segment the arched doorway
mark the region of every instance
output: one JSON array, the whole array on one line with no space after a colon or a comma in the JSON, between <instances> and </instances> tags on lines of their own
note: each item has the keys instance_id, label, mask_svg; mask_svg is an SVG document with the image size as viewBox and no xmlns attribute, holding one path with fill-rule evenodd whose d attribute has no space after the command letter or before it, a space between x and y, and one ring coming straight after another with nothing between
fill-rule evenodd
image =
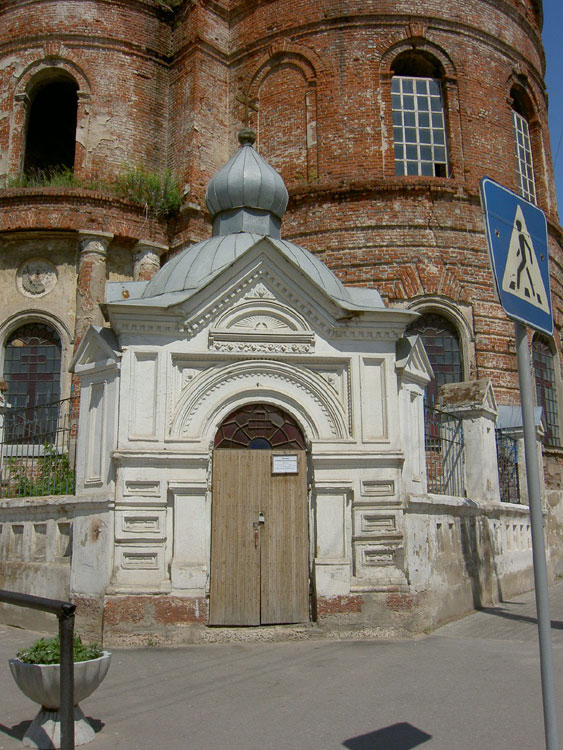
<instances>
[{"instance_id":1,"label":"arched doorway","mask_svg":"<svg viewBox=\"0 0 563 750\"><path fill-rule=\"evenodd\" d=\"M267 404L251 404L238 409L223 421L216 434L213 461L210 598L210 625L254 625L304 622L309 620L308 521L307 502L307 466L304 437L294 418L277 407Z\"/></svg>"}]
</instances>

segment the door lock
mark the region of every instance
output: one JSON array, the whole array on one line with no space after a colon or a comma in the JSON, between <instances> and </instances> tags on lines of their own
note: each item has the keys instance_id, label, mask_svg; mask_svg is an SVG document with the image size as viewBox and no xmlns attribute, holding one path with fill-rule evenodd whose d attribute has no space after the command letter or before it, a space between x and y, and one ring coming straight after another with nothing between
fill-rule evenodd
<instances>
[{"instance_id":1,"label":"door lock","mask_svg":"<svg viewBox=\"0 0 563 750\"><path fill-rule=\"evenodd\" d=\"M263 512L261 510L258 515L258 523L260 524L264 524L265 522L265 516Z\"/></svg>"}]
</instances>

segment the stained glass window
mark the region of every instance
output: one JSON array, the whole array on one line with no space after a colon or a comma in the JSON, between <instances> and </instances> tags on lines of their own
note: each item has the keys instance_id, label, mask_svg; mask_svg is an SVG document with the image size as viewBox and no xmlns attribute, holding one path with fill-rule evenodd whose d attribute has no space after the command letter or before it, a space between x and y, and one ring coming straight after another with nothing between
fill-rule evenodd
<instances>
[{"instance_id":1,"label":"stained glass window","mask_svg":"<svg viewBox=\"0 0 563 750\"><path fill-rule=\"evenodd\" d=\"M266 404L250 404L239 409L229 415L223 422L216 435L214 448L253 449L305 449L305 441L300 428L291 416L274 406Z\"/></svg>"},{"instance_id":2,"label":"stained glass window","mask_svg":"<svg viewBox=\"0 0 563 750\"><path fill-rule=\"evenodd\" d=\"M431 313L423 315L407 328L407 334L420 334L434 372L435 379L430 382L427 388L427 404L435 405L439 389L443 384L463 381L463 376L460 343L456 327L445 318L435 313Z\"/></svg>"}]
</instances>

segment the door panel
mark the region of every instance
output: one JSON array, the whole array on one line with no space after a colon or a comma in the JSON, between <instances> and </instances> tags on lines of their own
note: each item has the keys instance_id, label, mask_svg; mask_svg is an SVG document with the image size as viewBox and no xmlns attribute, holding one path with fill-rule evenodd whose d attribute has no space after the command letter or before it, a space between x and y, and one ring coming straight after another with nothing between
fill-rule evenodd
<instances>
[{"instance_id":1,"label":"door panel","mask_svg":"<svg viewBox=\"0 0 563 750\"><path fill-rule=\"evenodd\" d=\"M212 535L210 597L210 625L253 625L309 621L308 537L306 455L304 451L232 450L214 450L213 462ZM298 455L298 474L272 474L272 453ZM264 523L255 529L253 524L259 521L259 512L264 513Z\"/></svg>"},{"instance_id":2,"label":"door panel","mask_svg":"<svg viewBox=\"0 0 563 750\"><path fill-rule=\"evenodd\" d=\"M303 622L309 620L308 536L306 464L306 455L304 451L274 451L268 455L270 462L268 468L270 481L268 494L265 498L265 522L261 532L261 622L265 624ZM271 467L272 455L281 453L297 455L299 474L272 474Z\"/></svg>"},{"instance_id":3,"label":"door panel","mask_svg":"<svg viewBox=\"0 0 563 750\"><path fill-rule=\"evenodd\" d=\"M258 518L259 502L264 490L259 486L262 479L254 470L251 451L235 450L215 450L213 458L213 479L210 602L210 624L235 625L260 625L260 547L256 546L252 521ZM252 472L253 481L248 480Z\"/></svg>"}]
</instances>

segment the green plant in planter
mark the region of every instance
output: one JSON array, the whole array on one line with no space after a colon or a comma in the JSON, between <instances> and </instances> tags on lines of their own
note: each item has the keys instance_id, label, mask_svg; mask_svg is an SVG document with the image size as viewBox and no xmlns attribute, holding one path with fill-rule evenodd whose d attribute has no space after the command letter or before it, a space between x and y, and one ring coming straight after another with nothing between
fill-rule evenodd
<instances>
[{"instance_id":1,"label":"green plant in planter","mask_svg":"<svg viewBox=\"0 0 563 750\"><path fill-rule=\"evenodd\" d=\"M49 638L41 638L29 648L20 650L16 655L19 660L26 663L47 665L54 664L60 664L60 646L59 635ZM74 634L74 662L82 662L101 657L103 653L102 649L99 644L84 644L79 635Z\"/></svg>"}]
</instances>

